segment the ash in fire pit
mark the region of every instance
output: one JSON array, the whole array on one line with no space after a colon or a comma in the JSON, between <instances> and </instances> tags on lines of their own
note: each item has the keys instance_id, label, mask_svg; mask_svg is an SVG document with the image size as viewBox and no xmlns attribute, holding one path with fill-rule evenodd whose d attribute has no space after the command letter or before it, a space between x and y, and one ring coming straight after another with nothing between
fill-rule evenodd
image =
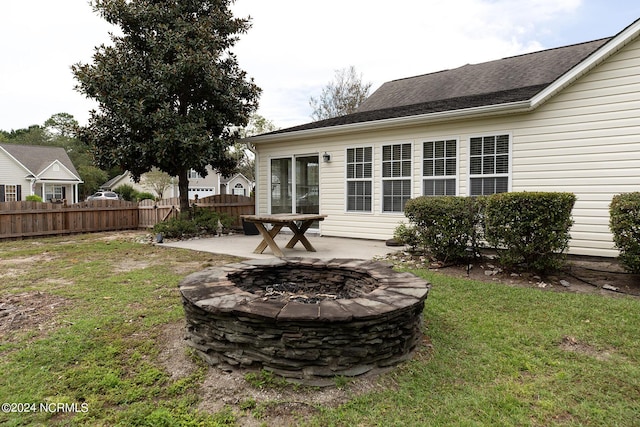
<instances>
[{"instance_id":1,"label":"ash in fire pit","mask_svg":"<svg viewBox=\"0 0 640 427\"><path fill-rule=\"evenodd\" d=\"M421 337L421 316L430 285L412 274L394 272L388 264L361 260L338 259L327 261L306 258L253 260L218 268L212 268L188 276L180 285L187 322L188 342L204 360L213 365L264 368L293 381L324 386L333 382L326 377L358 375L386 370L411 357Z\"/></svg>"},{"instance_id":2,"label":"ash in fire pit","mask_svg":"<svg viewBox=\"0 0 640 427\"><path fill-rule=\"evenodd\" d=\"M262 270L258 276L252 271L232 273L229 277L239 288L267 300L290 300L303 303L316 304L323 300L351 299L361 297L376 289L378 285L376 280L364 271L358 271L326 266L322 262L312 264L289 264Z\"/></svg>"},{"instance_id":3,"label":"ash in fire pit","mask_svg":"<svg viewBox=\"0 0 640 427\"><path fill-rule=\"evenodd\" d=\"M264 300L277 300L294 301L311 304L316 304L323 300L327 299L332 300L346 298L350 298L347 292L335 292L331 290L323 290L321 285L316 287L312 286L306 287L292 282L277 284L265 287L264 292L253 292L257 295L262 295Z\"/></svg>"}]
</instances>

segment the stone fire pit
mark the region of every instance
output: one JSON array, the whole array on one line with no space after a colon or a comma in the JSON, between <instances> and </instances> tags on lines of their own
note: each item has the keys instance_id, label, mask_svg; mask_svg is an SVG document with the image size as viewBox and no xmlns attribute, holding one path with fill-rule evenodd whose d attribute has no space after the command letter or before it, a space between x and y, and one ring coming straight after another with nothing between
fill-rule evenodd
<instances>
[{"instance_id":1,"label":"stone fire pit","mask_svg":"<svg viewBox=\"0 0 640 427\"><path fill-rule=\"evenodd\" d=\"M250 367L266 369L295 382L318 385L331 384L334 376L353 376L384 371L411 357L421 338L421 316L430 286L427 282L409 273L395 273L387 263L346 259L322 260L306 258L248 260L220 268L210 268L186 277L179 286L187 319L187 341L207 363L227 368Z\"/></svg>"}]
</instances>

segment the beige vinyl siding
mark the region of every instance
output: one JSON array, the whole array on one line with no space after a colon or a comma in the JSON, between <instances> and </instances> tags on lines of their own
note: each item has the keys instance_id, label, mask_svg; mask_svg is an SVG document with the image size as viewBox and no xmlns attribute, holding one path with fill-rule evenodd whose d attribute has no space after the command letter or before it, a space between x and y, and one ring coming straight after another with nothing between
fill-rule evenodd
<instances>
[{"instance_id":1,"label":"beige vinyl siding","mask_svg":"<svg viewBox=\"0 0 640 427\"><path fill-rule=\"evenodd\" d=\"M78 179L64 166L57 161L54 162L39 175L39 179L54 180L73 180Z\"/></svg>"},{"instance_id":2,"label":"beige vinyl siding","mask_svg":"<svg viewBox=\"0 0 640 427\"><path fill-rule=\"evenodd\" d=\"M451 121L384 131L363 132L289 142L259 144L258 211L267 212L268 182L267 172L270 158L285 155L329 152L331 163L320 162L320 211L329 215L320 227L323 235L378 239L390 239L397 225L406 220L402 214L381 213L381 166L382 146L388 144L411 143L413 147L412 197L422 195L422 142L436 139L451 138L458 139L457 195L468 195L468 161L469 139L473 136L511 134L511 191L568 191L578 195L573 214L575 223L571 231L570 253L603 256L617 256L608 227L608 206L614 194L640 190L640 43L636 41L624 48L530 113ZM345 148L373 146L373 213L345 212Z\"/></svg>"},{"instance_id":3,"label":"beige vinyl siding","mask_svg":"<svg viewBox=\"0 0 640 427\"><path fill-rule=\"evenodd\" d=\"M570 252L584 255L617 256L609 230L609 219L608 208L614 194L640 190L640 104L638 100L640 92L640 45L636 42L623 49L614 56L553 98L521 122L514 134L513 175L513 191L569 191L577 194L577 200L573 213L575 223L571 231L572 237Z\"/></svg>"},{"instance_id":4,"label":"beige vinyl siding","mask_svg":"<svg viewBox=\"0 0 640 427\"><path fill-rule=\"evenodd\" d=\"M30 181L25 178L29 172L17 163L4 152L0 148L0 185L21 185L21 195L23 200L29 195L31 186Z\"/></svg>"},{"instance_id":5,"label":"beige vinyl siding","mask_svg":"<svg viewBox=\"0 0 640 427\"><path fill-rule=\"evenodd\" d=\"M258 213L269 212L269 166L271 159L276 158L317 154L320 159L320 212L328 215L327 219L319 224L322 235L374 239L387 239L392 237L394 228L404 219L404 214L390 213L382 213L382 201L381 197L382 179L381 169L382 145L391 143L412 142L404 139L399 140L392 134L383 134L377 133L366 138L363 144L361 136L324 139L320 142L302 141L298 143L289 142L282 144L264 144L259 146L257 203ZM373 189L372 212L346 212L346 175L345 170L346 148L373 146ZM322 161L322 155L325 151L331 155L331 161L327 163ZM413 181L413 196L417 195L416 185Z\"/></svg>"},{"instance_id":6,"label":"beige vinyl siding","mask_svg":"<svg viewBox=\"0 0 640 427\"><path fill-rule=\"evenodd\" d=\"M0 184L23 184L23 179L29 172L22 167L21 167L14 161L8 157L6 155L4 152L0 151Z\"/></svg>"},{"instance_id":7,"label":"beige vinyl siding","mask_svg":"<svg viewBox=\"0 0 640 427\"><path fill-rule=\"evenodd\" d=\"M218 194L219 188L219 175L208 165L206 169L208 173L206 177L200 178L189 178L189 188L203 187L212 188L216 189L216 194Z\"/></svg>"}]
</instances>

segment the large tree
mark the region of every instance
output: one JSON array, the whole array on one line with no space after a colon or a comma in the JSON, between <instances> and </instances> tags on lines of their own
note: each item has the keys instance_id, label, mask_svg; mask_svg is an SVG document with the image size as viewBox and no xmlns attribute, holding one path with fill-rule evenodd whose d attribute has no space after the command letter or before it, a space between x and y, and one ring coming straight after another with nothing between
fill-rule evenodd
<instances>
[{"instance_id":1,"label":"large tree","mask_svg":"<svg viewBox=\"0 0 640 427\"><path fill-rule=\"evenodd\" d=\"M188 208L188 172L192 168L205 177L207 164L224 175L231 174L236 164L228 149L238 140L236 128L245 126L252 112L256 109L260 90L239 66L231 50L240 35L250 28L248 19L235 18L230 9L233 0L93 0L93 10L110 23L120 28L121 35L111 34L112 45L97 47L91 64L77 64L72 67L80 92L98 101L98 110L91 111L88 125L81 129L80 137L91 146L97 164L105 170L118 165L124 170L129 170L135 179L155 167L179 179L180 205L184 211Z\"/></svg>"},{"instance_id":2,"label":"large tree","mask_svg":"<svg viewBox=\"0 0 640 427\"><path fill-rule=\"evenodd\" d=\"M309 103L313 110L311 115L312 119L316 121L354 113L359 105L368 97L372 83L362 81L362 76L357 73L354 66L335 71L334 80L330 81L323 89L320 98L310 97Z\"/></svg>"},{"instance_id":3,"label":"large tree","mask_svg":"<svg viewBox=\"0 0 640 427\"><path fill-rule=\"evenodd\" d=\"M53 115L45 121L44 126L52 137L59 137L72 138L76 136L77 131L79 124L72 114L62 112Z\"/></svg>"}]
</instances>

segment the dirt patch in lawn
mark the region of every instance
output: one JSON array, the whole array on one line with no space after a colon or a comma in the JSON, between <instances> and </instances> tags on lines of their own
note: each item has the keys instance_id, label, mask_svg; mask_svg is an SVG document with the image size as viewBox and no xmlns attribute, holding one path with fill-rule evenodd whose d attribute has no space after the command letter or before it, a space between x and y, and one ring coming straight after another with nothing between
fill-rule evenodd
<instances>
[{"instance_id":1,"label":"dirt patch in lawn","mask_svg":"<svg viewBox=\"0 0 640 427\"><path fill-rule=\"evenodd\" d=\"M198 409L210 413L216 413L227 407L231 408L238 418L238 426L292 426L315 414L317 405L328 407L335 407L361 394L382 388L378 381L380 377L367 377L349 381L342 386L318 388L305 387L282 383L279 379L273 379L274 383L257 386L246 379L247 374L261 375L260 371L244 370L225 371L216 367L208 367L198 395L202 398ZM158 342L164 343L159 356L160 362L174 380L188 376L197 369L198 363L187 348L185 341L185 322L182 321L166 325Z\"/></svg>"},{"instance_id":2,"label":"dirt patch in lawn","mask_svg":"<svg viewBox=\"0 0 640 427\"><path fill-rule=\"evenodd\" d=\"M598 360L605 360L609 359L612 355L608 351L600 350L586 343L579 341L574 337L570 336L564 336L560 344L560 348L565 351L583 354L596 358Z\"/></svg>"},{"instance_id":3,"label":"dirt patch in lawn","mask_svg":"<svg viewBox=\"0 0 640 427\"><path fill-rule=\"evenodd\" d=\"M59 320L56 320L56 315L58 311L65 307L70 303L67 299L52 294L37 292L26 292L18 294L0 296L0 341L7 342L13 342L17 334L21 332L30 332L34 334L33 339L53 329L59 324Z\"/></svg>"},{"instance_id":4,"label":"dirt patch in lawn","mask_svg":"<svg viewBox=\"0 0 640 427\"><path fill-rule=\"evenodd\" d=\"M37 255L22 257L17 257L4 259L0 259L0 280L6 280L13 277L18 277L24 273L26 267L34 265L41 265L54 259L55 257L51 254L47 252Z\"/></svg>"}]
</instances>

